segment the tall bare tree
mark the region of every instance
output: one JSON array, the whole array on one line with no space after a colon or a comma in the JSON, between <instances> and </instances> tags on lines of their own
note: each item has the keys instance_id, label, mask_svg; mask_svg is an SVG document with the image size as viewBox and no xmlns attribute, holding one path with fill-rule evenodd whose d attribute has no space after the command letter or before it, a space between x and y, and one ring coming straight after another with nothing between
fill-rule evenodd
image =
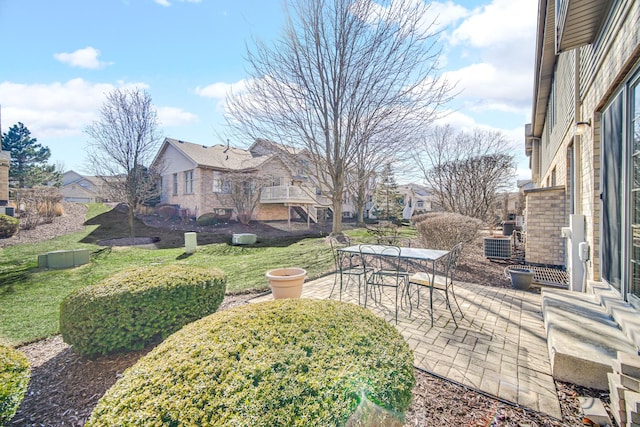
<instances>
[{"instance_id":1,"label":"tall bare tree","mask_svg":"<svg viewBox=\"0 0 640 427\"><path fill-rule=\"evenodd\" d=\"M228 119L233 128L254 138L264 137L304 150L309 157L312 176L320 187L331 197L333 206L333 233L340 233L342 229L342 206L347 177L352 170L372 171L402 153L416 141L420 129L432 121L441 104L449 99L451 87L447 82L438 78L436 66L438 58L437 38L427 17L428 5L421 1L398 0L381 5L371 0L287 0L285 6L287 18L283 34L272 46L257 41L247 54L250 78L245 91L232 94L228 100Z\"/></svg>"},{"instance_id":2,"label":"tall bare tree","mask_svg":"<svg viewBox=\"0 0 640 427\"><path fill-rule=\"evenodd\" d=\"M160 190L158 183L160 171L152 169L150 165L157 150L160 139L157 132L158 125L157 112L153 106L151 97L148 92L135 87L135 89L117 89L107 94L106 100L99 112L99 119L86 128L86 132L91 138L88 154L89 167L95 175L100 177L109 194L117 200L125 202L128 206L129 233L131 237L135 236L134 223L134 215L139 206L157 197Z\"/></svg>"},{"instance_id":3,"label":"tall bare tree","mask_svg":"<svg viewBox=\"0 0 640 427\"><path fill-rule=\"evenodd\" d=\"M440 208L446 211L453 212L487 221L491 219L492 210L498 200L499 193L506 191L513 186L515 177L515 161L512 146L501 132L476 129L469 133L456 132L450 125L434 127L418 148L413 158L423 174L425 181L432 191Z\"/></svg>"}]
</instances>

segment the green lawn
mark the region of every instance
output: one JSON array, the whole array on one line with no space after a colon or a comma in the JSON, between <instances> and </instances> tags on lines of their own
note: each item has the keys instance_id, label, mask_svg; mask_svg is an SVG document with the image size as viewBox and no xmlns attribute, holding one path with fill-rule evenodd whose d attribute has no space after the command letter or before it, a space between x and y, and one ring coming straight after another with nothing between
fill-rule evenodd
<instances>
[{"instance_id":1,"label":"green lawn","mask_svg":"<svg viewBox=\"0 0 640 427\"><path fill-rule=\"evenodd\" d=\"M37 255L52 250L86 248L93 251L103 248L93 243L81 243L93 240L87 237L97 234L97 228L103 227L101 233L105 233L103 224L87 225L83 231L35 244L21 245L0 249L0 339L7 340L10 344L17 345L53 335L58 333L59 306L64 297L74 290L81 287L94 284L114 272L133 266L145 265L183 264L222 269L227 275L227 293L256 289L267 289L268 285L264 275L267 270L278 267L295 266L306 268L310 280L333 270L333 262L329 246L320 238L308 238L293 242L287 245L246 247L231 246L226 243L216 243L199 246L195 254L187 256L182 247L164 249L118 248L93 256L90 264L71 269L59 270L40 270L36 268ZM90 205L87 218L97 218L109 210L101 205Z\"/></svg>"}]
</instances>

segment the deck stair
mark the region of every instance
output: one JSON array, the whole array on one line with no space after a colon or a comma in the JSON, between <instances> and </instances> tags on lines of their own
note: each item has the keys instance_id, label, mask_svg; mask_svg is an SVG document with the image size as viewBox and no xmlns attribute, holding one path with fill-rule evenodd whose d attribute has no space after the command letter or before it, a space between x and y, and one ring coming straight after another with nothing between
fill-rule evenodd
<instances>
[{"instance_id":1,"label":"deck stair","mask_svg":"<svg viewBox=\"0 0 640 427\"><path fill-rule=\"evenodd\" d=\"M640 343L640 312L622 299L617 291L606 284L599 282L589 282L585 294L563 289L542 289L542 307L550 359L553 375L556 380L565 381L588 387L606 390L608 386L607 373L612 372L612 362L616 357L618 351L637 354Z\"/></svg>"}]
</instances>

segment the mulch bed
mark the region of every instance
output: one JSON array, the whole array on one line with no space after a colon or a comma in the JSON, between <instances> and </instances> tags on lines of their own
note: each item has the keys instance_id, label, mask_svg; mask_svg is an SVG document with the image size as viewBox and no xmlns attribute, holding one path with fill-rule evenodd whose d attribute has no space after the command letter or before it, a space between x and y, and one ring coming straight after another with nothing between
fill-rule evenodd
<instances>
[{"instance_id":1,"label":"mulch bed","mask_svg":"<svg viewBox=\"0 0 640 427\"><path fill-rule=\"evenodd\" d=\"M58 336L56 336L20 347L32 363L32 376L28 391L17 414L7 426L83 426L101 396L114 384L124 371L150 350L152 346L140 351L98 357L91 359L78 355ZM565 383L556 382L563 415L563 421L523 408L517 407L416 369L416 385L413 391L413 401L406 415L405 426L550 426L557 427L582 425L577 396L589 395L607 399L607 394ZM256 294L227 295L220 310L243 304Z\"/></svg>"},{"instance_id":2,"label":"mulch bed","mask_svg":"<svg viewBox=\"0 0 640 427\"><path fill-rule=\"evenodd\" d=\"M28 391L17 414L7 426L82 426L105 391L114 384L124 371L150 350L151 346L141 351L99 357L91 359L77 355L59 336L55 336L20 347L29 359L32 366L32 375ZM608 404L608 394L566 383L555 382L564 419L560 420L523 408L517 407L416 369L416 385L413 392L413 401L406 415L405 426L578 426L583 424L577 397L587 395L602 398ZM457 280L490 286L507 287L511 284L503 273L505 264L490 262L484 258L481 240L465 248L463 259L457 271ZM83 224L75 219L85 216L79 205L65 206L66 216L52 223L37 227L37 232L21 232L19 236L0 245L5 246L52 237L81 229ZM220 310L243 304L256 294L227 295L221 306ZM271 228L270 233L278 232Z\"/></svg>"}]
</instances>

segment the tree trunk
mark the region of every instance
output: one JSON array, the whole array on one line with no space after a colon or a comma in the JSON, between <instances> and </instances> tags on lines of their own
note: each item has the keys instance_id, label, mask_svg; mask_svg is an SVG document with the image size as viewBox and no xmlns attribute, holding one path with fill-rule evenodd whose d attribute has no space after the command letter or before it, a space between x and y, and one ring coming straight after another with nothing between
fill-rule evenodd
<instances>
[{"instance_id":1,"label":"tree trunk","mask_svg":"<svg viewBox=\"0 0 640 427\"><path fill-rule=\"evenodd\" d=\"M130 238L134 238L135 236L134 223L134 209L130 206L129 205L128 214L129 236Z\"/></svg>"},{"instance_id":2,"label":"tree trunk","mask_svg":"<svg viewBox=\"0 0 640 427\"><path fill-rule=\"evenodd\" d=\"M357 219L357 225L363 225L364 223L364 204L363 206L362 204L358 206Z\"/></svg>"},{"instance_id":3,"label":"tree trunk","mask_svg":"<svg viewBox=\"0 0 640 427\"><path fill-rule=\"evenodd\" d=\"M332 234L342 234L342 200L335 200L333 203L333 207L332 230Z\"/></svg>"}]
</instances>

